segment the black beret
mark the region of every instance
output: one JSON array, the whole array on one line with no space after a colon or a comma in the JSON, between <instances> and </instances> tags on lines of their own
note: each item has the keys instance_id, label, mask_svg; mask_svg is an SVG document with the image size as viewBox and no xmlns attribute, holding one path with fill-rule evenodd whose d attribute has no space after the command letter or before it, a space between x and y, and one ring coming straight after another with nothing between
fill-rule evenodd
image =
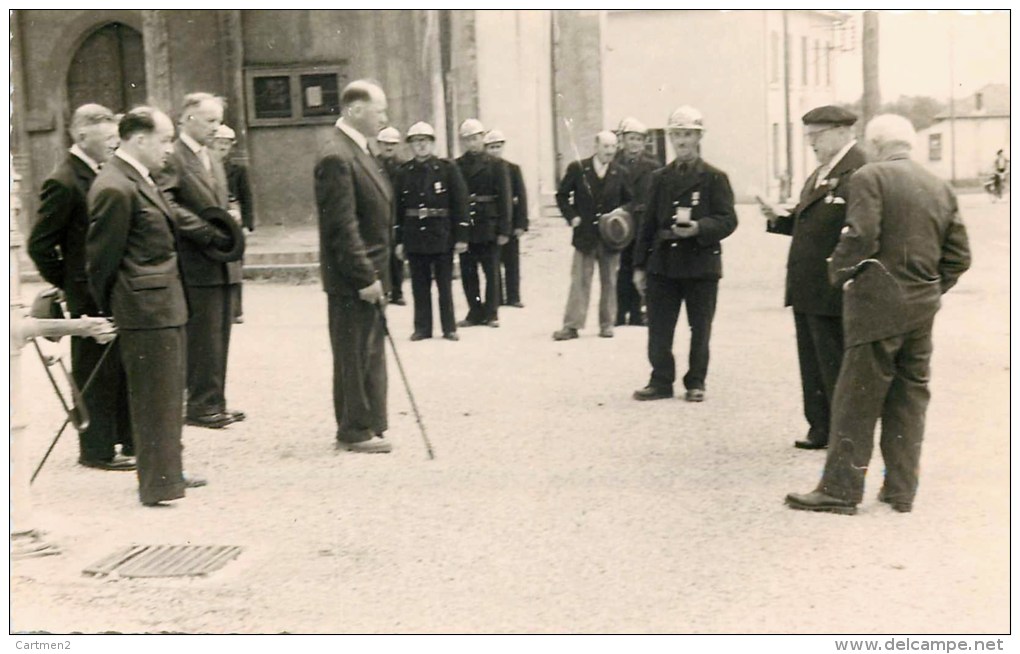
<instances>
[{"instance_id":1,"label":"black beret","mask_svg":"<svg viewBox=\"0 0 1020 654\"><path fill-rule=\"evenodd\" d=\"M815 108L803 115L802 121L805 125L810 124L827 124L839 126L849 126L854 124L858 118L854 113L840 107L831 105L827 105Z\"/></svg>"}]
</instances>

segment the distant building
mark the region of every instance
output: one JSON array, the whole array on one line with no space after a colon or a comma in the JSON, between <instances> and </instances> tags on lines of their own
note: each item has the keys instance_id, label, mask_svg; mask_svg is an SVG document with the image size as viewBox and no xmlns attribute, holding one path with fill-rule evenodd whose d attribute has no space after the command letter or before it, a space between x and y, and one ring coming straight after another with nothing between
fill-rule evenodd
<instances>
[{"instance_id":1,"label":"distant building","mask_svg":"<svg viewBox=\"0 0 1020 654\"><path fill-rule=\"evenodd\" d=\"M729 173L739 199L778 194L783 185L795 193L815 162L802 137L800 116L812 107L834 101L834 59L846 35L838 29L847 15L831 11L391 10L75 10L15 10L11 15L12 161L23 181L24 231L30 229L40 184L69 145L67 125L75 106L96 101L119 113L144 102L174 113L185 93L202 90L227 98L226 120L239 136L235 157L249 164L259 225L301 225L315 222L312 171L319 137L337 119L339 90L351 79L376 78L388 93L390 122L402 131L419 119L435 124L440 155L458 156L457 125L472 116L507 135L506 157L522 165L532 202L548 204L567 163L591 154L594 135L632 114L653 129L655 153L667 161L671 154L661 129L671 110L689 103L703 111L708 131L704 155ZM787 158L787 127L792 138Z\"/></svg>"},{"instance_id":2,"label":"distant building","mask_svg":"<svg viewBox=\"0 0 1020 654\"><path fill-rule=\"evenodd\" d=\"M989 84L965 99L956 101L952 118L948 111L937 116L934 124L919 132L916 158L934 173L946 179L955 179L958 183L967 184L986 180L993 173L993 163L997 150L1003 149L1008 157L1010 140L1010 86L1003 84Z\"/></svg>"}]
</instances>

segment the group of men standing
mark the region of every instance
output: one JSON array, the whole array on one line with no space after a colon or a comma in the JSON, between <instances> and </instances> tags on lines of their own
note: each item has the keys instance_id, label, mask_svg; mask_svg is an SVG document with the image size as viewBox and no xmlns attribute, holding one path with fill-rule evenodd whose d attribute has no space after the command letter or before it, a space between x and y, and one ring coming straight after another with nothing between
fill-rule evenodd
<instances>
[{"instance_id":1,"label":"group of men standing","mask_svg":"<svg viewBox=\"0 0 1020 654\"><path fill-rule=\"evenodd\" d=\"M244 419L244 412L228 408L225 397L227 358L232 323L239 319L240 259L244 244L240 211L231 212L230 189L221 159L210 148L221 132L224 102L206 92L187 95L180 110L177 128L165 113L152 107L138 107L119 117L101 105L89 104L76 109L71 124L72 147L43 185L38 221L30 234L28 251L44 279L63 290L71 316L110 316L117 326L118 339L105 347L83 338L72 339L72 371L78 385L86 388L84 396L92 421L80 434L80 464L103 470L137 470L140 501L149 506L183 497L185 488L206 485L203 479L183 474L181 435L183 423L218 429Z\"/></svg>"}]
</instances>

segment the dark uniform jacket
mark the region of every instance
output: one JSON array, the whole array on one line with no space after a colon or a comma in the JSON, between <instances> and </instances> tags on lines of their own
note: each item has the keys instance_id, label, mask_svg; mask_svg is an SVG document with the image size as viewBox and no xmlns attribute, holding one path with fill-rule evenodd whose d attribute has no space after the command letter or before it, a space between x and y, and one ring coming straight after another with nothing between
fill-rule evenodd
<instances>
[{"instance_id":1,"label":"dark uniform jacket","mask_svg":"<svg viewBox=\"0 0 1020 654\"><path fill-rule=\"evenodd\" d=\"M486 153L467 152L455 160L467 186L469 194L469 214L471 221L470 243L484 243L497 241L497 236L510 236L512 232L512 193L509 173L507 167L500 161Z\"/></svg>"},{"instance_id":2,"label":"dark uniform jacket","mask_svg":"<svg viewBox=\"0 0 1020 654\"><path fill-rule=\"evenodd\" d=\"M521 168L517 164L510 162L504 160L504 165L507 167L510 179L512 198L512 226L513 230L521 229L526 231L529 227L528 204L526 191Z\"/></svg>"},{"instance_id":3,"label":"dark uniform jacket","mask_svg":"<svg viewBox=\"0 0 1020 654\"><path fill-rule=\"evenodd\" d=\"M400 167L394 191L396 198L396 222L395 237L396 243L404 245L405 252L411 254L442 254L450 252L456 242L468 242L470 231L467 187L457 167L453 162L433 156L423 162L415 159L405 163Z\"/></svg>"},{"instance_id":4,"label":"dark uniform jacket","mask_svg":"<svg viewBox=\"0 0 1020 654\"><path fill-rule=\"evenodd\" d=\"M352 296L380 279L386 293L390 292L391 284L390 276L391 234L394 218L393 190L382 166L374 157L367 154L344 132L336 127L321 146L320 155L314 174L314 184L317 207L320 239L320 269L326 293Z\"/></svg>"},{"instance_id":5,"label":"dark uniform jacket","mask_svg":"<svg viewBox=\"0 0 1020 654\"><path fill-rule=\"evenodd\" d=\"M253 196L249 180L248 170L245 165L233 162L228 160L224 165L224 170L227 180L230 202L236 202L240 210L242 219L241 225L250 231L254 231L255 227Z\"/></svg>"},{"instance_id":6,"label":"dark uniform jacket","mask_svg":"<svg viewBox=\"0 0 1020 654\"><path fill-rule=\"evenodd\" d=\"M115 155L104 167L94 182L88 195L88 204L91 221L86 244L86 266L91 292L100 309L114 318L119 330L154 329L184 326L188 320L188 311L179 266L172 209L165 197L132 166Z\"/></svg>"},{"instance_id":7,"label":"dark uniform jacket","mask_svg":"<svg viewBox=\"0 0 1020 654\"><path fill-rule=\"evenodd\" d=\"M615 161L626 169L627 173L626 177L628 185L634 197L629 210L637 221L644 215L651 185L652 173L661 167L658 161L643 151L634 157L628 156L624 151L620 151L615 157Z\"/></svg>"},{"instance_id":8,"label":"dark uniform jacket","mask_svg":"<svg viewBox=\"0 0 1020 654\"><path fill-rule=\"evenodd\" d=\"M603 178L599 178L595 171L593 162L594 156L580 161L574 161L569 165L559 185L556 195L556 201L561 213L568 224L576 217L580 217L581 223L573 229L572 243L573 247L585 253L594 253L600 241L598 222L600 216L631 202L633 195L627 183L628 172L614 161L610 162Z\"/></svg>"},{"instance_id":9,"label":"dark uniform jacket","mask_svg":"<svg viewBox=\"0 0 1020 654\"><path fill-rule=\"evenodd\" d=\"M845 222L850 176L867 161L860 148L853 146L827 175L825 181L816 189L817 170L806 181L797 205L788 216L780 216L774 224L765 223L769 233L792 235L787 265L785 304L798 312L816 315L839 316L842 311L842 290L831 285L828 280L826 260L835 248Z\"/></svg>"},{"instance_id":10,"label":"dark uniform jacket","mask_svg":"<svg viewBox=\"0 0 1020 654\"><path fill-rule=\"evenodd\" d=\"M683 166L676 160L653 173L645 218L639 232L634 252L634 267L655 274L677 279L717 279L722 277L721 242L738 227L733 194L727 174L700 159ZM698 223L699 233L693 238L675 239L669 237L669 231L674 222L675 209L679 207L691 208L691 220Z\"/></svg>"},{"instance_id":11,"label":"dark uniform jacket","mask_svg":"<svg viewBox=\"0 0 1020 654\"><path fill-rule=\"evenodd\" d=\"M405 163L398 156L387 157L383 156L379 156L378 159L382 165L385 172L392 185L396 183L400 168Z\"/></svg>"},{"instance_id":12,"label":"dark uniform jacket","mask_svg":"<svg viewBox=\"0 0 1020 654\"><path fill-rule=\"evenodd\" d=\"M96 315L97 308L88 290L85 260L85 245L89 222L87 195L96 175L91 167L75 155L68 153L42 185L38 221L30 233L27 250L43 279L64 291L69 311L75 316L85 314Z\"/></svg>"},{"instance_id":13,"label":"dark uniform jacket","mask_svg":"<svg viewBox=\"0 0 1020 654\"><path fill-rule=\"evenodd\" d=\"M154 177L171 202L180 237L180 257L186 285L193 286L213 286L242 283L242 265L240 261L225 263L211 259L205 253L215 232L213 227L197 214L210 207L228 208L228 189L226 177L221 164L213 157L211 163L212 172L207 171L198 156L183 141L178 140L164 170Z\"/></svg>"},{"instance_id":14,"label":"dark uniform jacket","mask_svg":"<svg viewBox=\"0 0 1020 654\"><path fill-rule=\"evenodd\" d=\"M959 214L956 197L948 183L931 174L904 154L863 166L851 177L846 227L832 256L828 269L831 283L843 287L843 320L846 347L879 340L906 333L923 325L934 317L940 305L940 298L970 266L971 259L967 234Z\"/></svg>"}]
</instances>

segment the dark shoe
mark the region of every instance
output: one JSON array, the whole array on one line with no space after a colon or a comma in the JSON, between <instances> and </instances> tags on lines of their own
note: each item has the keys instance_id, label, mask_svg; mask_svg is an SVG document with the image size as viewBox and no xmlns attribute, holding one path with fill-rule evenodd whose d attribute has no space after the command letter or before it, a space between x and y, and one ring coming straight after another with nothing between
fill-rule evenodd
<instances>
[{"instance_id":1,"label":"dark shoe","mask_svg":"<svg viewBox=\"0 0 1020 654\"><path fill-rule=\"evenodd\" d=\"M235 316L232 320L233 324L243 324L244 322L244 317L240 315L239 316Z\"/></svg>"},{"instance_id":2,"label":"dark shoe","mask_svg":"<svg viewBox=\"0 0 1020 654\"><path fill-rule=\"evenodd\" d=\"M521 302L520 301L516 301L514 302L509 302L508 305L509 306L517 308L524 308L525 305Z\"/></svg>"},{"instance_id":3,"label":"dark shoe","mask_svg":"<svg viewBox=\"0 0 1020 654\"><path fill-rule=\"evenodd\" d=\"M673 392L671 388L668 389L655 387L651 385L649 385L639 390L638 390L633 393L633 399L640 401L645 401L665 399L671 399L673 396Z\"/></svg>"},{"instance_id":4,"label":"dark shoe","mask_svg":"<svg viewBox=\"0 0 1020 654\"><path fill-rule=\"evenodd\" d=\"M411 341L418 341L432 338L431 335L426 334L418 332L415 332L410 338Z\"/></svg>"},{"instance_id":5,"label":"dark shoe","mask_svg":"<svg viewBox=\"0 0 1020 654\"><path fill-rule=\"evenodd\" d=\"M792 509L798 510L835 513L845 515L854 515L857 511L856 504L848 500L844 500L829 496L817 490L806 494L790 493L785 497L785 504Z\"/></svg>"},{"instance_id":6,"label":"dark shoe","mask_svg":"<svg viewBox=\"0 0 1020 654\"><path fill-rule=\"evenodd\" d=\"M115 454L110 460L79 458L79 464L85 467L109 471L133 471L137 469L137 465L135 457L130 457L119 454Z\"/></svg>"},{"instance_id":7,"label":"dark shoe","mask_svg":"<svg viewBox=\"0 0 1020 654\"><path fill-rule=\"evenodd\" d=\"M606 338L614 338L614 333L612 327L606 327L601 329L600 328L599 337Z\"/></svg>"},{"instance_id":8,"label":"dark shoe","mask_svg":"<svg viewBox=\"0 0 1020 654\"><path fill-rule=\"evenodd\" d=\"M485 323L488 327L493 328L499 328L499 323L498 319L490 319Z\"/></svg>"},{"instance_id":9,"label":"dark shoe","mask_svg":"<svg viewBox=\"0 0 1020 654\"><path fill-rule=\"evenodd\" d=\"M460 341L458 334L455 332L450 332L448 333L444 333L443 338L450 341Z\"/></svg>"},{"instance_id":10,"label":"dark shoe","mask_svg":"<svg viewBox=\"0 0 1020 654\"><path fill-rule=\"evenodd\" d=\"M392 444L380 435L364 441L354 442L338 441L337 448L358 453L388 453L392 451Z\"/></svg>"},{"instance_id":11,"label":"dark shoe","mask_svg":"<svg viewBox=\"0 0 1020 654\"><path fill-rule=\"evenodd\" d=\"M205 478L185 473L183 475L184 483L186 488L197 488L206 486L208 482Z\"/></svg>"},{"instance_id":12,"label":"dark shoe","mask_svg":"<svg viewBox=\"0 0 1020 654\"><path fill-rule=\"evenodd\" d=\"M238 410L232 410L228 409L223 412L227 415L232 418L233 422L240 422L246 420L246 415L244 411Z\"/></svg>"},{"instance_id":13,"label":"dark shoe","mask_svg":"<svg viewBox=\"0 0 1020 654\"><path fill-rule=\"evenodd\" d=\"M912 503L906 502L892 501L886 498L884 489L881 489L878 495L878 500L883 503L887 504L895 511L901 513L910 513L912 510Z\"/></svg>"},{"instance_id":14,"label":"dark shoe","mask_svg":"<svg viewBox=\"0 0 1020 654\"><path fill-rule=\"evenodd\" d=\"M687 389L684 396L685 401L690 402L703 402L705 399L705 391L702 389Z\"/></svg>"},{"instance_id":15,"label":"dark shoe","mask_svg":"<svg viewBox=\"0 0 1020 654\"><path fill-rule=\"evenodd\" d=\"M394 305L400 306L404 306L406 305L406 301L401 297L393 297L390 303Z\"/></svg>"},{"instance_id":16,"label":"dark shoe","mask_svg":"<svg viewBox=\"0 0 1020 654\"><path fill-rule=\"evenodd\" d=\"M187 417L185 421L187 425L213 429L221 429L236 421L231 415L224 413L216 413L204 416Z\"/></svg>"},{"instance_id":17,"label":"dark shoe","mask_svg":"<svg viewBox=\"0 0 1020 654\"><path fill-rule=\"evenodd\" d=\"M458 327L470 327L479 325L480 323L470 319L465 319L457 323Z\"/></svg>"},{"instance_id":18,"label":"dark shoe","mask_svg":"<svg viewBox=\"0 0 1020 654\"><path fill-rule=\"evenodd\" d=\"M797 440L794 444L795 448L807 450L823 450L828 448L828 444L815 441L808 438L809 439Z\"/></svg>"},{"instance_id":19,"label":"dark shoe","mask_svg":"<svg viewBox=\"0 0 1020 654\"><path fill-rule=\"evenodd\" d=\"M552 339L556 341L562 341L575 339L579 338L577 330L573 328L565 327L553 333Z\"/></svg>"}]
</instances>

